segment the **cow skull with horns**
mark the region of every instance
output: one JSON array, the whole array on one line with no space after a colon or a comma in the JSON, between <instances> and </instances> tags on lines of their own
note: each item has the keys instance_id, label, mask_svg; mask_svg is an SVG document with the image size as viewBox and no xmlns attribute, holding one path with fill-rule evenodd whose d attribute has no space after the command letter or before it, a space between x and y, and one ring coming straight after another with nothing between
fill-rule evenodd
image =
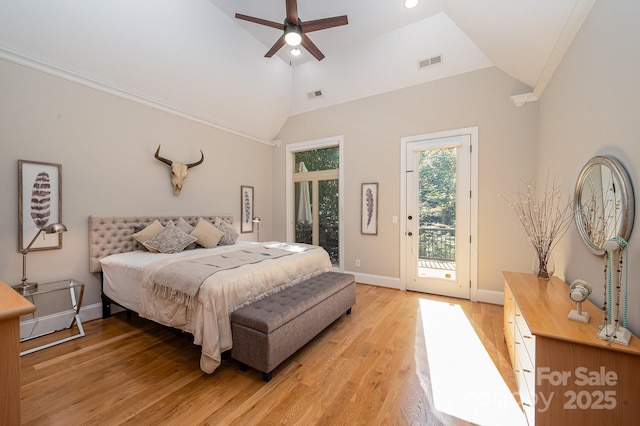
<instances>
[{"instance_id":1,"label":"cow skull with horns","mask_svg":"<svg viewBox=\"0 0 640 426\"><path fill-rule=\"evenodd\" d=\"M162 157L159 155L160 149L160 144L155 154L155 158L164 163L170 166L171 170L171 181L173 188L174 195L179 195L183 185L184 180L188 173L188 169L196 166L204 162L204 155L201 149L201 159L196 162L187 164L179 162L175 162Z\"/></svg>"}]
</instances>

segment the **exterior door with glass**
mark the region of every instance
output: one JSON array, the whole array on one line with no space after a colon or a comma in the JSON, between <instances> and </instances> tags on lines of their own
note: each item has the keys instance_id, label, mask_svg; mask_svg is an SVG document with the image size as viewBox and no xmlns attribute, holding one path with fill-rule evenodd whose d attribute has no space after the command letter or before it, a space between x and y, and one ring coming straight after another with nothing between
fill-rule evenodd
<instances>
[{"instance_id":1,"label":"exterior door with glass","mask_svg":"<svg viewBox=\"0 0 640 426\"><path fill-rule=\"evenodd\" d=\"M470 277L471 231L471 135L456 136L416 141L406 145L406 230L405 241L407 289L446 296L469 299L471 283Z\"/></svg>"},{"instance_id":2,"label":"exterior door with glass","mask_svg":"<svg viewBox=\"0 0 640 426\"><path fill-rule=\"evenodd\" d=\"M339 149L335 146L297 152L293 154L295 169L292 175L293 191L291 199L294 203L293 230L294 242L303 243L322 246L327 251L334 266L339 266L340 251L339 204Z\"/></svg>"}]
</instances>

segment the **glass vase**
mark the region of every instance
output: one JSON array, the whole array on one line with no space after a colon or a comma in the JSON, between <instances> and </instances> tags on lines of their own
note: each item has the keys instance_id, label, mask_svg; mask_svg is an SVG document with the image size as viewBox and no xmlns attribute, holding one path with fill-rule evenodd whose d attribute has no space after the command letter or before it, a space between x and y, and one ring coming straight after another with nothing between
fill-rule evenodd
<instances>
[{"instance_id":1,"label":"glass vase","mask_svg":"<svg viewBox=\"0 0 640 426\"><path fill-rule=\"evenodd\" d=\"M550 252L547 255L536 253L533 258L532 265L532 270L538 279L550 280L553 275L555 271L555 266L553 257Z\"/></svg>"}]
</instances>

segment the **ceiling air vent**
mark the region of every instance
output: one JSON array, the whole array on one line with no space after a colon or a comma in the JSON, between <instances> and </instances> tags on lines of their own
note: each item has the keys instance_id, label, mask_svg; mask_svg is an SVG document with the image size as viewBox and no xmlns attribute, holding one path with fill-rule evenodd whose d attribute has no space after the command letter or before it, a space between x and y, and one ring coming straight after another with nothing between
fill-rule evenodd
<instances>
[{"instance_id":1,"label":"ceiling air vent","mask_svg":"<svg viewBox=\"0 0 640 426\"><path fill-rule=\"evenodd\" d=\"M311 99L315 98L320 97L323 95L321 90L315 90L317 91L308 92L308 98Z\"/></svg>"},{"instance_id":2,"label":"ceiling air vent","mask_svg":"<svg viewBox=\"0 0 640 426\"><path fill-rule=\"evenodd\" d=\"M436 64L442 63L442 55L438 55L427 59L425 59L418 61L418 63L419 69L423 69Z\"/></svg>"}]
</instances>

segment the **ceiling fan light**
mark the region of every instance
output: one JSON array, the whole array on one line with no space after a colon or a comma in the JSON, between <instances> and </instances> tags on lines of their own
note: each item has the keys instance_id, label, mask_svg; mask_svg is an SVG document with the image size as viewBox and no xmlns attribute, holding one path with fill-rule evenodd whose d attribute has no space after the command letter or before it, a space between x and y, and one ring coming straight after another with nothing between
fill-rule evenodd
<instances>
[{"instance_id":1,"label":"ceiling fan light","mask_svg":"<svg viewBox=\"0 0 640 426\"><path fill-rule=\"evenodd\" d=\"M417 6L419 2L419 0L404 0L404 4L403 2L405 8L409 9L413 8Z\"/></svg>"},{"instance_id":2,"label":"ceiling fan light","mask_svg":"<svg viewBox=\"0 0 640 426\"><path fill-rule=\"evenodd\" d=\"M296 57L300 56L302 52L301 51L300 49L296 47L297 48L293 48L290 50L290 54L295 57Z\"/></svg>"},{"instance_id":3,"label":"ceiling fan light","mask_svg":"<svg viewBox=\"0 0 640 426\"><path fill-rule=\"evenodd\" d=\"M302 38L301 33L299 28L294 26L289 26L291 27L288 27L285 33L285 40L286 44L293 47L297 46L301 44Z\"/></svg>"}]
</instances>

